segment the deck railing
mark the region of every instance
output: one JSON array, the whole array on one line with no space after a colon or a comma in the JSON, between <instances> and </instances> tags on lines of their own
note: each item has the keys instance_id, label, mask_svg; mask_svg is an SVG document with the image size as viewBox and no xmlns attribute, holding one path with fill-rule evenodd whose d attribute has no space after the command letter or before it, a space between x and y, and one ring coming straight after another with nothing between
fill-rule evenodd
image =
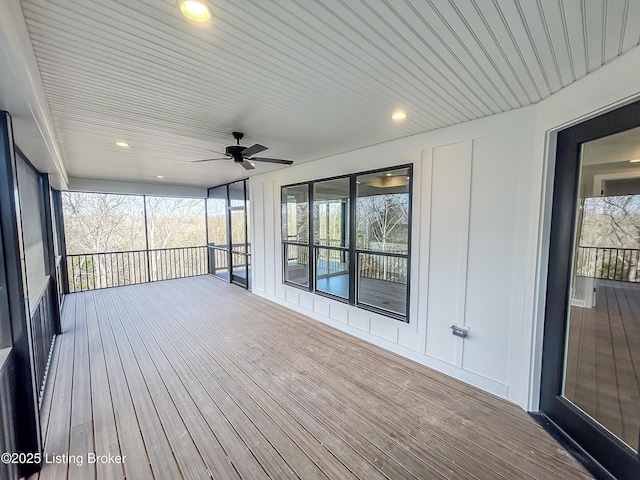
<instances>
[{"instance_id":1,"label":"deck railing","mask_svg":"<svg viewBox=\"0 0 640 480\"><path fill-rule=\"evenodd\" d=\"M586 277L602 279L607 279L625 282L640 283L640 249L623 248L593 247L589 247L579 246L576 258L576 271L577 275Z\"/></svg>"},{"instance_id":2,"label":"deck railing","mask_svg":"<svg viewBox=\"0 0 640 480\"><path fill-rule=\"evenodd\" d=\"M207 255L207 246L202 246L191 247L92 253L67 255L67 263L69 283L69 293L88 290L142 283L200 275L208 274Z\"/></svg>"},{"instance_id":3,"label":"deck railing","mask_svg":"<svg viewBox=\"0 0 640 480\"><path fill-rule=\"evenodd\" d=\"M250 250L251 244L235 243L230 245L226 244L219 244L212 243L208 244L210 261L209 273L217 274L229 271L229 260L230 254L234 270L250 266Z\"/></svg>"}]
</instances>

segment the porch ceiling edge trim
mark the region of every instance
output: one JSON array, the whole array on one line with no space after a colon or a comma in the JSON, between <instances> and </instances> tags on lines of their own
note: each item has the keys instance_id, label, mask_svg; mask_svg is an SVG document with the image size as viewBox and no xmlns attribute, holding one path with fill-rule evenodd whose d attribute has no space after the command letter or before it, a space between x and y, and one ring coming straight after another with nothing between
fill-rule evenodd
<instances>
[{"instance_id":1,"label":"porch ceiling edge trim","mask_svg":"<svg viewBox=\"0 0 640 480\"><path fill-rule=\"evenodd\" d=\"M183 185L177 185L163 182L155 183L134 182L113 180L82 178L78 177L69 177L68 182L67 189L73 191L80 191L98 193L111 193L147 195L169 196L203 198L207 196L208 187L202 187Z\"/></svg>"},{"instance_id":2,"label":"porch ceiling edge trim","mask_svg":"<svg viewBox=\"0 0 640 480\"><path fill-rule=\"evenodd\" d=\"M30 123L34 123L50 156L48 159L29 159L41 167L43 161L52 165L59 177L56 187L63 189L67 186L68 178L49 107L44 91L37 63L21 6L19 0L1 0L0 5L0 47L4 52L9 62L9 68L13 71L15 84L10 86L15 90L19 91L24 95L22 112L17 113L21 116L29 116ZM48 172L53 173L51 167Z\"/></svg>"}]
</instances>

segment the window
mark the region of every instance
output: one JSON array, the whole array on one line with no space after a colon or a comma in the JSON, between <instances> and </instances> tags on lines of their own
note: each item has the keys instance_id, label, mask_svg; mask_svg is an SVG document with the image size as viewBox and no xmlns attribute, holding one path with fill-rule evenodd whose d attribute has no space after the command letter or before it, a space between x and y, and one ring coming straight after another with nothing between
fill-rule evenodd
<instances>
[{"instance_id":1,"label":"window","mask_svg":"<svg viewBox=\"0 0 640 480\"><path fill-rule=\"evenodd\" d=\"M324 292L348 299L349 295L349 218L349 178L342 178L338 179L313 183L313 241L315 265L315 290Z\"/></svg>"},{"instance_id":2,"label":"window","mask_svg":"<svg viewBox=\"0 0 640 480\"><path fill-rule=\"evenodd\" d=\"M407 308L406 301L409 242L409 191L410 173L408 168L357 176L356 182L357 262L358 270L356 303L370 306L403 315Z\"/></svg>"},{"instance_id":3,"label":"window","mask_svg":"<svg viewBox=\"0 0 640 480\"><path fill-rule=\"evenodd\" d=\"M408 316L410 246L411 166L398 167L282 187L282 230L284 283L303 288L369 310L406 321Z\"/></svg>"},{"instance_id":4,"label":"window","mask_svg":"<svg viewBox=\"0 0 640 480\"><path fill-rule=\"evenodd\" d=\"M285 187L282 188L281 202L282 206L282 229L284 268L284 276L285 282L303 286L310 286L309 249L309 188L308 184Z\"/></svg>"}]
</instances>

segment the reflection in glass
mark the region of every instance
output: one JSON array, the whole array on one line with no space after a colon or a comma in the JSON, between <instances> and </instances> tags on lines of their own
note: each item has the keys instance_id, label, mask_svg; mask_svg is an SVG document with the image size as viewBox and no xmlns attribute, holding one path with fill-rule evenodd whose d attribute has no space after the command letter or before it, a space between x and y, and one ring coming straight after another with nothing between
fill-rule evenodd
<instances>
[{"instance_id":1,"label":"reflection in glass","mask_svg":"<svg viewBox=\"0 0 640 480\"><path fill-rule=\"evenodd\" d=\"M309 246L286 244L284 247L285 262L284 263L284 281L294 283L304 286L308 286L309 282Z\"/></svg>"},{"instance_id":2,"label":"reflection in glass","mask_svg":"<svg viewBox=\"0 0 640 480\"><path fill-rule=\"evenodd\" d=\"M640 162L631 162L640 150L640 128L585 143L582 150L577 219L574 231L574 252L565 359L563 395L596 421L632 448L637 451L640 428L640 313Z\"/></svg>"},{"instance_id":3,"label":"reflection in glass","mask_svg":"<svg viewBox=\"0 0 640 480\"><path fill-rule=\"evenodd\" d=\"M407 168L397 170L393 170L358 176L356 181L357 185L357 203L356 208L357 230L357 249L408 254L408 241L409 183L409 172Z\"/></svg>"},{"instance_id":4,"label":"reflection in glass","mask_svg":"<svg viewBox=\"0 0 640 480\"><path fill-rule=\"evenodd\" d=\"M357 276L356 303L370 306L402 315L407 315L407 276L409 233L409 196L410 174L409 169L403 168L358 176L356 181L357 189L356 219L357 225L358 272Z\"/></svg>"},{"instance_id":5,"label":"reflection in glass","mask_svg":"<svg viewBox=\"0 0 640 480\"><path fill-rule=\"evenodd\" d=\"M407 272L407 258L391 255L379 255L363 253L358 253L358 262L357 303L363 304L389 311L402 315L406 314Z\"/></svg>"},{"instance_id":6,"label":"reflection in glass","mask_svg":"<svg viewBox=\"0 0 640 480\"><path fill-rule=\"evenodd\" d=\"M348 251L346 250L323 248L315 248L316 256L316 290L349 299L349 278Z\"/></svg>"},{"instance_id":7,"label":"reflection in glass","mask_svg":"<svg viewBox=\"0 0 640 480\"><path fill-rule=\"evenodd\" d=\"M313 185L313 206L314 244L335 247L348 247L349 186L350 178L341 178L333 180L318 182Z\"/></svg>"},{"instance_id":8,"label":"reflection in glass","mask_svg":"<svg viewBox=\"0 0 640 480\"><path fill-rule=\"evenodd\" d=\"M308 228L309 218L309 211L308 184L295 186L285 187L282 190L282 226L283 230L282 234L284 242L292 242L307 243L309 240L309 232Z\"/></svg>"}]
</instances>

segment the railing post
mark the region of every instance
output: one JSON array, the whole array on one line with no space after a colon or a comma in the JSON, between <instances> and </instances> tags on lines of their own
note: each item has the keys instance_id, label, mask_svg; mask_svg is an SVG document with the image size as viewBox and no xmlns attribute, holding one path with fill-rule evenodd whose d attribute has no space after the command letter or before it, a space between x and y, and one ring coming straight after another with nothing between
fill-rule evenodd
<instances>
[{"instance_id":1,"label":"railing post","mask_svg":"<svg viewBox=\"0 0 640 480\"><path fill-rule=\"evenodd\" d=\"M148 234L147 211L147 206L146 195L143 195L144 216L145 222L145 248L146 258L147 278L147 282L151 282L150 262L149 241Z\"/></svg>"}]
</instances>

